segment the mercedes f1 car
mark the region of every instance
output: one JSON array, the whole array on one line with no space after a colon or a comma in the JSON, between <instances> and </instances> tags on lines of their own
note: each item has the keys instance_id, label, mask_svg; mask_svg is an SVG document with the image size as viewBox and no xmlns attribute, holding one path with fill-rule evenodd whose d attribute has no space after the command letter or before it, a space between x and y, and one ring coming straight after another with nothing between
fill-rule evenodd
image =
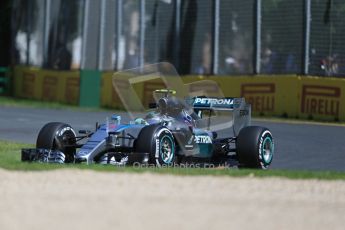
<instances>
[{"instance_id":1,"label":"mercedes f1 car","mask_svg":"<svg viewBox=\"0 0 345 230\"><path fill-rule=\"evenodd\" d=\"M181 101L173 96L174 90L155 90L156 93L164 94L159 99L157 104L153 105L155 109L142 118L137 118L128 124L122 124L120 116L114 115L103 124L98 126L94 132L80 130L78 135L70 125L58 122L47 123L39 132L35 149L22 149L22 161L32 161L58 163L80 163L84 162L88 164L94 163L118 165L125 165L138 163L143 164L152 164L159 166L179 165L183 162L205 162L217 164L226 164L233 166L265 169L271 164L274 151L274 141L271 133L267 128L255 126L245 126L241 128L237 136L231 136L223 138L218 138L218 133L212 130L211 118L213 113L217 111L230 111L237 114L239 119L250 116L250 106L246 104L243 98L221 98L195 97ZM221 121L220 126L226 126L226 122ZM231 121L232 126L237 121ZM82 144L81 141L87 139Z\"/></svg>"}]
</instances>

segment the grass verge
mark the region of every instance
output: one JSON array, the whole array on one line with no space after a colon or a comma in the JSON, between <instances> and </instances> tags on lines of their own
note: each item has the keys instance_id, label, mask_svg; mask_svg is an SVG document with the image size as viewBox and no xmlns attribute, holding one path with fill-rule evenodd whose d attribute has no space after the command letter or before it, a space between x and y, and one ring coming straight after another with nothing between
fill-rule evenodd
<instances>
[{"instance_id":1,"label":"grass verge","mask_svg":"<svg viewBox=\"0 0 345 230\"><path fill-rule=\"evenodd\" d=\"M77 106L69 105L53 102L45 102L27 99L23 99L10 97L6 96L0 96L0 104L4 106L18 106L22 107L39 108L61 109L70 108L78 108Z\"/></svg>"},{"instance_id":2,"label":"grass verge","mask_svg":"<svg viewBox=\"0 0 345 230\"><path fill-rule=\"evenodd\" d=\"M0 105L4 106L13 107L37 108L63 110L67 109L72 110L94 111L107 111L112 110L109 108L97 108L85 107L81 107L74 105L65 104L56 102L40 101L28 99L17 98L5 96L0 96Z\"/></svg>"},{"instance_id":3,"label":"grass verge","mask_svg":"<svg viewBox=\"0 0 345 230\"><path fill-rule=\"evenodd\" d=\"M25 163L20 161L20 152L21 148L32 148L35 146L28 144L23 144L0 140L0 168L11 170L32 171L66 169L75 169L90 170L112 172L142 173L146 172L163 174L178 175L188 175L193 176L202 175L221 176L244 177L280 177L292 179L309 179L332 180L345 180L345 173L341 172L319 171L305 171L283 170L243 170L219 168L208 169L202 168L157 168L147 167L143 168L135 167L119 167L99 165L71 164L61 165L53 164L31 163Z\"/></svg>"}]
</instances>

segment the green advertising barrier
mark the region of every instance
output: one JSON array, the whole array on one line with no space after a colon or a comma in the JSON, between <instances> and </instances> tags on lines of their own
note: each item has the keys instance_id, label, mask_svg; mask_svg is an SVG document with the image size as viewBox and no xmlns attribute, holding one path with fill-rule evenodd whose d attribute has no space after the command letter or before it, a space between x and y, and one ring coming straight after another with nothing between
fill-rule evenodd
<instances>
[{"instance_id":1,"label":"green advertising barrier","mask_svg":"<svg viewBox=\"0 0 345 230\"><path fill-rule=\"evenodd\" d=\"M9 79L8 68L4 67L0 67L0 95L4 95L9 93Z\"/></svg>"},{"instance_id":2,"label":"green advertising barrier","mask_svg":"<svg viewBox=\"0 0 345 230\"><path fill-rule=\"evenodd\" d=\"M101 72L96 70L81 70L80 73L80 96L79 105L83 107L99 107L100 105L100 100L101 78Z\"/></svg>"}]
</instances>

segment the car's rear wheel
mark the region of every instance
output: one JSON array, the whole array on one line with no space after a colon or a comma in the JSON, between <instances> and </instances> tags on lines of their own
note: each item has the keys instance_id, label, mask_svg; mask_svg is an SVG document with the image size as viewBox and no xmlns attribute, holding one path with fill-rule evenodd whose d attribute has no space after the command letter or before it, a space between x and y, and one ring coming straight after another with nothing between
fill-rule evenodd
<instances>
[{"instance_id":1,"label":"car's rear wheel","mask_svg":"<svg viewBox=\"0 0 345 230\"><path fill-rule=\"evenodd\" d=\"M272 161L274 153L274 142L273 137L271 133L267 128L256 126L249 126L242 129L239 134L236 141L237 154L240 165L240 167L251 168L257 168L264 169L268 168Z\"/></svg>"},{"instance_id":2,"label":"car's rear wheel","mask_svg":"<svg viewBox=\"0 0 345 230\"><path fill-rule=\"evenodd\" d=\"M176 156L176 147L174 137L170 130L165 127L158 125L151 125L143 128L139 134L137 139L135 148L137 152L145 153L149 153L149 162L154 164L158 166L171 165L175 162Z\"/></svg>"},{"instance_id":3,"label":"car's rear wheel","mask_svg":"<svg viewBox=\"0 0 345 230\"><path fill-rule=\"evenodd\" d=\"M76 152L75 143L76 145L76 136L75 132L71 126L67 124L59 122L52 122L46 124L40 131L37 140L36 144L36 148L39 148L52 150L56 150L60 151L65 154L65 163L70 163L74 161L74 157Z\"/></svg>"}]
</instances>

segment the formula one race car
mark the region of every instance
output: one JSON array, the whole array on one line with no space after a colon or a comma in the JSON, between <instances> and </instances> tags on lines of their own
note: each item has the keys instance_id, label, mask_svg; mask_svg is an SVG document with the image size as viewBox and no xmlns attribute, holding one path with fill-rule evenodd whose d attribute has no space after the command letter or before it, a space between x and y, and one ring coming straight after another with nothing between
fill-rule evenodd
<instances>
[{"instance_id":1,"label":"formula one race car","mask_svg":"<svg viewBox=\"0 0 345 230\"><path fill-rule=\"evenodd\" d=\"M274 144L272 134L267 128L255 126L246 126L241 128L237 136L231 136L223 138L218 138L218 133L212 130L212 113L219 111L232 112L238 115L238 119L246 118L244 123L247 123L250 112L250 106L246 104L243 98L222 98L194 97L182 101L174 97L174 90L155 90L156 94L163 94L155 105L150 105L156 109L142 118L138 118L127 124L121 124L121 116L113 115L105 124L97 126L94 132L83 130L78 132L83 135L78 136L71 126L67 124L56 122L46 124L39 133L35 149L22 149L22 161L33 161L59 163L94 163L118 165L139 164L152 164L158 166L178 165L182 162L205 162L217 164L232 162L230 166L236 165L240 167L257 168L265 169L271 164L274 150ZM219 122L214 127L218 125L224 126L228 124L218 117ZM79 143L82 139L86 139L83 144ZM230 125L237 121L233 118Z\"/></svg>"}]
</instances>

